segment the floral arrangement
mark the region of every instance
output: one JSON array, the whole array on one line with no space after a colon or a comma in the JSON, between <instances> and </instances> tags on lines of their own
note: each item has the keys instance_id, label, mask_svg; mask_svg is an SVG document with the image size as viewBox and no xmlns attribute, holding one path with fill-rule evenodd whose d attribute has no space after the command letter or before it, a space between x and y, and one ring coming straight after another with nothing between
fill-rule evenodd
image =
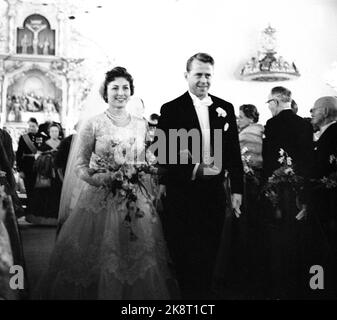
<instances>
[{"instance_id":1,"label":"floral arrangement","mask_svg":"<svg viewBox=\"0 0 337 320\"><path fill-rule=\"evenodd\" d=\"M252 166L251 163L251 156L252 155L248 154L249 150L247 147L245 147L241 149L241 158L243 166L244 173L244 177L254 184L254 185L259 186L260 184L260 177L259 172L256 172Z\"/></svg>"},{"instance_id":2,"label":"floral arrangement","mask_svg":"<svg viewBox=\"0 0 337 320\"><path fill-rule=\"evenodd\" d=\"M148 192L144 184L144 179L146 174L157 174L157 169L154 165L157 159L149 149L147 143L139 144L134 137L128 140L114 140L109 142L108 146L102 155L93 154L91 160L89 174L93 175L97 173L111 173L111 178L109 183L104 185L103 188L107 189L107 196L111 191L113 195L118 195L118 200L121 202L125 201L127 212L124 221L125 226L130 229L130 237L132 241L137 239L131 227L132 218L142 218L144 214L137 205L138 193L139 191L147 198L150 203L154 200L152 195Z\"/></svg>"},{"instance_id":3,"label":"floral arrangement","mask_svg":"<svg viewBox=\"0 0 337 320\"><path fill-rule=\"evenodd\" d=\"M289 188L298 196L303 187L304 183L304 178L296 174L293 167L293 162L291 157L281 148L279 152L280 156L278 161L281 165L280 168L276 169L268 180L263 190L265 195L273 205L275 207L279 207L279 196L281 188L285 187Z\"/></svg>"},{"instance_id":4,"label":"floral arrangement","mask_svg":"<svg viewBox=\"0 0 337 320\"><path fill-rule=\"evenodd\" d=\"M250 164L251 155L249 155L247 154L249 150L247 147L243 147L241 151L241 157L243 165L244 173L247 175L254 175L254 171Z\"/></svg>"}]
</instances>

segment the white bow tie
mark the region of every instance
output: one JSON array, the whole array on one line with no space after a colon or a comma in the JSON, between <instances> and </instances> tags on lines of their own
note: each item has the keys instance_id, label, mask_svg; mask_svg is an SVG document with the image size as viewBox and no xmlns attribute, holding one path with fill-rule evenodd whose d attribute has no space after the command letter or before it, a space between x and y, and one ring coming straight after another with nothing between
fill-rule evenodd
<instances>
[{"instance_id":1,"label":"white bow tie","mask_svg":"<svg viewBox=\"0 0 337 320\"><path fill-rule=\"evenodd\" d=\"M208 96L206 97L201 100L198 98L194 98L193 96L193 102L194 106L199 108L200 107L208 107L213 104L213 102L210 96Z\"/></svg>"}]
</instances>

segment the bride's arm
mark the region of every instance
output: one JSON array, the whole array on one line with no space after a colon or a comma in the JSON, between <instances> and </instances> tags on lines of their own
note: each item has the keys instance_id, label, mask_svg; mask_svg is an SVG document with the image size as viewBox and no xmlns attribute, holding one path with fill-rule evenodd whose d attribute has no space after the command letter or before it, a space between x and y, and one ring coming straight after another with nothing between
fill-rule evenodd
<instances>
[{"instance_id":1,"label":"bride's arm","mask_svg":"<svg viewBox=\"0 0 337 320\"><path fill-rule=\"evenodd\" d=\"M79 140L75 143L74 150L77 154L77 158L75 167L75 171L78 177L83 180L89 184L97 187L102 186L106 184L110 181L111 177L110 173L99 173L91 174L89 170L89 165L92 153L94 152L96 138L95 121L88 121L83 127L80 131L78 138ZM78 149L78 152L75 150Z\"/></svg>"}]
</instances>

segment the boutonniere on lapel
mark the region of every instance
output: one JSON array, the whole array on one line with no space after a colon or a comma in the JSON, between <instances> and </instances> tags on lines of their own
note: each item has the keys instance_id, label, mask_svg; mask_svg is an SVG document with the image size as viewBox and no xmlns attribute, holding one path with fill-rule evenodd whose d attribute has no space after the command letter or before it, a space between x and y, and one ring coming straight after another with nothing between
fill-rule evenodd
<instances>
[{"instance_id":1,"label":"boutonniere on lapel","mask_svg":"<svg viewBox=\"0 0 337 320\"><path fill-rule=\"evenodd\" d=\"M216 109L217 114L218 112L218 117L224 117L224 119L227 115L227 112L223 109L219 107Z\"/></svg>"},{"instance_id":2,"label":"boutonniere on lapel","mask_svg":"<svg viewBox=\"0 0 337 320\"><path fill-rule=\"evenodd\" d=\"M219 107L216 110L217 114L218 112L218 117L223 117L224 119L227 115L227 112L223 109ZM224 129L225 133L227 131L229 127L229 123L227 122L226 122L223 129Z\"/></svg>"}]
</instances>

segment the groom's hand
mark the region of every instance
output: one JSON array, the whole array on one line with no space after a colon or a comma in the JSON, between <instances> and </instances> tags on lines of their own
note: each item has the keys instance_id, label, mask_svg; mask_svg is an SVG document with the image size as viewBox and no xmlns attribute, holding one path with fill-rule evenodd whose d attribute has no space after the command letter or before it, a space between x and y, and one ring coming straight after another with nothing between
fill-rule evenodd
<instances>
[{"instance_id":1,"label":"groom's hand","mask_svg":"<svg viewBox=\"0 0 337 320\"><path fill-rule=\"evenodd\" d=\"M196 179L203 180L209 180L214 176L219 174L220 172L220 170L215 166L208 165L204 163L200 163L196 172Z\"/></svg>"},{"instance_id":2,"label":"groom's hand","mask_svg":"<svg viewBox=\"0 0 337 320\"><path fill-rule=\"evenodd\" d=\"M240 217L241 213L240 206L241 208L242 200L242 196L243 195L234 193L231 197L232 203L232 207L234 211L235 216L238 218Z\"/></svg>"}]
</instances>

